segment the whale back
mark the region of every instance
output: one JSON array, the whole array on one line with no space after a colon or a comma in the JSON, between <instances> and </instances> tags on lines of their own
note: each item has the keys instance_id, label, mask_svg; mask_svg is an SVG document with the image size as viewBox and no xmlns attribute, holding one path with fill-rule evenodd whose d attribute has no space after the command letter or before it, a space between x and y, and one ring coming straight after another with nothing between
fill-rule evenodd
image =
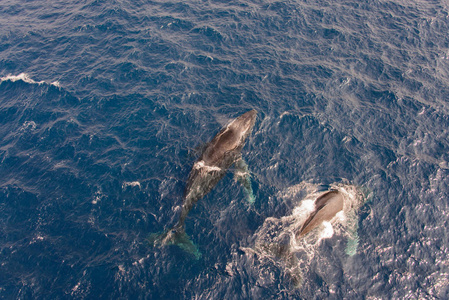
<instances>
[{"instance_id":1,"label":"whale back","mask_svg":"<svg viewBox=\"0 0 449 300\"><path fill-rule=\"evenodd\" d=\"M322 195L315 200L315 209L304 223L300 230L296 234L297 238L301 237L305 235L325 221L330 221L339 211L343 210L343 205L344 203L342 194L336 190L332 190Z\"/></svg>"},{"instance_id":2,"label":"whale back","mask_svg":"<svg viewBox=\"0 0 449 300\"><path fill-rule=\"evenodd\" d=\"M205 164L210 165L216 165L223 157L226 152L232 151L238 148L241 144L241 137L239 133L232 129L224 128L210 143L204 152L201 159L203 160Z\"/></svg>"},{"instance_id":3,"label":"whale back","mask_svg":"<svg viewBox=\"0 0 449 300\"><path fill-rule=\"evenodd\" d=\"M222 162L227 153L233 153L238 154L243 147L244 144L254 125L257 112L254 109L248 112L235 119L220 131L211 141L199 160L203 160L206 165L213 166L218 166L220 162Z\"/></svg>"},{"instance_id":4,"label":"whale back","mask_svg":"<svg viewBox=\"0 0 449 300\"><path fill-rule=\"evenodd\" d=\"M221 179L225 174L227 170L240 156L241 150L254 125L257 113L256 109L247 112L235 119L226 126L210 141L200 157L195 163L189 175L184 193L184 206L186 211L189 211L196 201L208 193Z\"/></svg>"}]
</instances>

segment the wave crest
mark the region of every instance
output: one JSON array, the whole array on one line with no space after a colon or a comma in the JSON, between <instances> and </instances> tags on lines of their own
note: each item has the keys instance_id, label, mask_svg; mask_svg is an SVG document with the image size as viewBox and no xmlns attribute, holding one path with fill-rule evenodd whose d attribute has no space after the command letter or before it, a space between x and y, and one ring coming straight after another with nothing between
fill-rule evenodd
<instances>
[{"instance_id":1,"label":"wave crest","mask_svg":"<svg viewBox=\"0 0 449 300\"><path fill-rule=\"evenodd\" d=\"M40 85L44 84L48 84L48 83L44 81L36 81L31 78L28 74L24 73L20 73L19 75L9 75L0 78L0 84L3 82L8 81L12 82L21 81L31 84L36 84ZM50 83L49 84L57 87L61 87L59 82L57 81L55 81Z\"/></svg>"}]
</instances>

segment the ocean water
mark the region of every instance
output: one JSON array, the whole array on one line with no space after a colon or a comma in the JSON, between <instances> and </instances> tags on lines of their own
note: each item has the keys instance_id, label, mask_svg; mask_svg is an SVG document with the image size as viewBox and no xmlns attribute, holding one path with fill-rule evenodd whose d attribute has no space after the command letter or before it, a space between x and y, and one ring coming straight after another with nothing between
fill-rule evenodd
<instances>
[{"instance_id":1,"label":"ocean water","mask_svg":"<svg viewBox=\"0 0 449 300\"><path fill-rule=\"evenodd\" d=\"M445 1L404 0L204 1L42 1L2 0L0 10L0 299L337 299L449 299L449 175L449 4ZM152 247L147 240L150 233L163 231L176 223L188 174L202 147L229 121L252 108L258 110L258 119L242 153L251 173L255 202L252 206L245 199L245 193L230 171L209 194L199 201L186 220L186 230L203 255L198 260L176 246ZM263 241L274 242L304 220L304 210L316 194L334 187L340 189L360 205L325 226L307 241L292 241L289 245L299 264L293 266L271 252L258 250ZM302 279L293 285L291 278L292 267Z\"/></svg>"}]
</instances>

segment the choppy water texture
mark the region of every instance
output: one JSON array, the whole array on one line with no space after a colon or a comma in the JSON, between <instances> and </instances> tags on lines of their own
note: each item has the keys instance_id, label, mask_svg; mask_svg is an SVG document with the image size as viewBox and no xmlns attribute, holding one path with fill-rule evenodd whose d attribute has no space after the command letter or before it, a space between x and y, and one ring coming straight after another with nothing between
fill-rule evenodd
<instances>
[{"instance_id":1,"label":"choppy water texture","mask_svg":"<svg viewBox=\"0 0 449 300\"><path fill-rule=\"evenodd\" d=\"M449 137L449 5L444 1L315 1L60 1L29 1L5 0L0 3L0 298L13 299L98 298L195 299L378 298L444 299L449 297L448 229ZM151 248L146 241L149 233L162 231L175 224L187 175L201 148L225 123L250 109L258 110L258 119L242 153L252 174L255 205L247 203L243 189L230 173L190 212L185 228L204 256L198 261L175 246ZM351 187L369 197L355 216L358 246L352 256L344 250L349 239L342 226L333 226L332 234L296 251L302 280L296 289L288 279L286 264L274 256L252 254L267 232L275 238L301 219L298 210L310 196L334 186ZM280 228L267 225L275 219ZM289 220L288 227L278 220Z\"/></svg>"}]
</instances>

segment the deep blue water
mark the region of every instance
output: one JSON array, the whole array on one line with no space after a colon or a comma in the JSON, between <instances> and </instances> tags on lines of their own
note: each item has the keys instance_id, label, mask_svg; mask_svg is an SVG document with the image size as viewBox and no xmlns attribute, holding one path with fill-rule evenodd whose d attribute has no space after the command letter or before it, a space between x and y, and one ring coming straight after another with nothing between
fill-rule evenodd
<instances>
[{"instance_id":1,"label":"deep blue water","mask_svg":"<svg viewBox=\"0 0 449 300\"><path fill-rule=\"evenodd\" d=\"M444 1L358 1L354 0L258 1L33 1L4 0L0 4L0 299L116 298L131 299L270 299L377 298L449 299L449 223L449 5ZM301 259L302 283L297 289L289 282L283 261L275 257L259 259L244 249L253 249L268 229L268 223L291 218L308 194L336 185L356 188L366 198L356 214L358 248L352 257L343 251L347 237L336 229L333 236L303 249L309 253ZM197 260L174 245L155 249L145 241L150 233L163 231L176 223L188 174L201 149L227 122L250 109L258 110L258 120L241 154L250 168L256 204L245 202L245 192L230 172L191 212L186 223L186 231L200 249L203 257ZM284 229L281 225L271 233L275 236Z\"/></svg>"}]
</instances>

